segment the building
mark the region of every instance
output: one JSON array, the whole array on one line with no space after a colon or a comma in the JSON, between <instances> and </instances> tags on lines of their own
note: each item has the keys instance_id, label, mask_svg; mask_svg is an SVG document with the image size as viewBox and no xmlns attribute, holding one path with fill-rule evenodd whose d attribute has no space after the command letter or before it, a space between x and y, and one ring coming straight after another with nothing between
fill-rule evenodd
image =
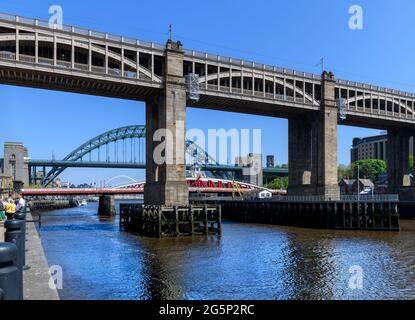
<instances>
[{"instance_id":1,"label":"building","mask_svg":"<svg viewBox=\"0 0 415 320\"><path fill-rule=\"evenodd\" d=\"M353 138L353 144L351 150L351 163L361 160L377 159L387 161L387 156L388 134L381 134L381 135L365 137L363 138ZM409 154L413 156L414 148L413 139L411 136L409 143Z\"/></svg>"},{"instance_id":2,"label":"building","mask_svg":"<svg viewBox=\"0 0 415 320\"><path fill-rule=\"evenodd\" d=\"M353 144L351 150L351 163L361 160L377 159L386 161L387 157L387 134L383 134L381 135L373 136L362 138L353 138Z\"/></svg>"},{"instance_id":3,"label":"building","mask_svg":"<svg viewBox=\"0 0 415 320\"><path fill-rule=\"evenodd\" d=\"M371 180L367 179L359 179L359 181L356 179L353 184L353 194L356 194L361 192L367 188L374 192L374 188L375 188L374 184Z\"/></svg>"},{"instance_id":4,"label":"building","mask_svg":"<svg viewBox=\"0 0 415 320\"><path fill-rule=\"evenodd\" d=\"M0 196L8 195L8 194L12 192L13 188L13 182L11 177L0 174Z\"/></svg>"},{"instance_id":5,"label":"building","mask_svg":"<svg viewBox=\"0 0 415 320\"><path fill-rule=\"evenodd\" d=\"M268 155L266 158L266 167L269 168L274 168L275 166L275 159L273 155Z\"/></svg>"},{"instance_id":6,"label":"building","mask_svg":"<svg viewBox=\"0 0 415 320\"><path fill-rule=\"evenodd\" d=\"M10 142L5 142L4 145L4 158L2 161L2 170L1 174L5 177L10 177L13 182L15 189L18 189L26 185L27 187L29 184L29 164L28 151L22 143Z\"/></svg>"},{"instance_id":7,"label":"building","mask_svg":"<svg viewBox=\"0 0 415 320\"><path fill-rule=\"evenodd\" d=\"M342 195L349 195L353 194L353 184L354 184L356 180L354 179L342 179L339 183L340 191Z\"/></svg>"},{"instance_id":8,"label":"building","mask_svg":"<svg viewBox=\"0 0 415 320\"><path fill-rule=\"evenodd\" d=\"M263 177L262 154L256 154L250 153L247 157L243 157L239 156L235 158L235 166L243 168L242 177L242 181L248 183L255 185L262 186L263 184Z\"/></svg>"},{"instance_id":9,"label":"building","mask_svg":"<svg viewBox=\"0 0 415 320\"><path fill-rule=\"evenodd\" d=\"M368 188L376 193L374 184L371 180L367 179L359 179L359 181L356 179L342 179L339 183L340 190L342 195L356 195L359 191L359 193Z\"/></svg>"}]
</instances>

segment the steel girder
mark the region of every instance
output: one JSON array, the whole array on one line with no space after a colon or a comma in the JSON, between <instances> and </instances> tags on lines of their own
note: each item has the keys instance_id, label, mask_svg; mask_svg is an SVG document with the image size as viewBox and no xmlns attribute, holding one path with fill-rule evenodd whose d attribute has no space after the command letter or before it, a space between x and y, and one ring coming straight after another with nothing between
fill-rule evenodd
<instances>
[{"instance_id":1,"label":"steel girder","mask_svg":"<svg viewBox=\"0 0 415 320\"><path fill-rule=\"evenodd\" d=\"M107 144L125 139L136 138L146 138L146 130L145 126L139 125L132 125L111 130L93 138L76 149L63 159L63 161L81 161L84 156L101 147ZM219 164L203 149L192 141L186 139L186 153L194 159L194 162L202 166L207 165L214 166ZM42 180L42 185L47 186L63 172L67 167L61 166L63 167L56 167L49 171L46 176ZM217 175L222 175L213 170L211 170Z\"/></svg>"}]
</instances>

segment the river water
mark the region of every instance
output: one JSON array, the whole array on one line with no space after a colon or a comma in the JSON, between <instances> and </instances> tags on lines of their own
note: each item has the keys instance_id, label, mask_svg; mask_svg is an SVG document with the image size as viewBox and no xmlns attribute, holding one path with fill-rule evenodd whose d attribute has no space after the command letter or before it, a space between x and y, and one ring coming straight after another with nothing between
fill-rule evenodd
<instances>
[{"instance_id":1,"label":"river water","mask_svg":"<svg viewBox=\"0 0 415 320\"><path fill-rule=\"evenodd\" d=\"M59 291L61 299L218 299L395 299L415 299L415 221L402 221L401 233L332 231L261 225L249 225L224 221L222 236L185 238L151 239L120 231L118 216L113 219L97 217L97 203L88 206L44 213L42 218L41 237L49 265L60 265L63 269L63 289Z\"/></svg>"}]
</instances>

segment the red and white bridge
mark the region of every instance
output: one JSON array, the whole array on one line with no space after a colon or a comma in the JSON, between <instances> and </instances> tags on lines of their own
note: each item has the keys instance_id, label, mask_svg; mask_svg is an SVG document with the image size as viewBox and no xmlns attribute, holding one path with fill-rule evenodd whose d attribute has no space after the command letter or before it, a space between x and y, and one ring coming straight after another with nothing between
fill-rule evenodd
<instances>
[{"instance_id":1,"label":"red and white bridge","mask_svg":"<svg viewBox=\"0 0 415 320\"><path fill-rule=\"evenodd\" d=\"M267 191L275 195L285 195L288 193L284 190L272 190L246 183L222 179L206 178L186 178L190 193L207 194L217 193L220 194L244 194L255 193L263 191ZM21 193L25 196L65 196L98 195L135 195L144 193L145 182L137 182L135 183L109 188L43 188L23 189Z\"/></svg>"}]
</instances>

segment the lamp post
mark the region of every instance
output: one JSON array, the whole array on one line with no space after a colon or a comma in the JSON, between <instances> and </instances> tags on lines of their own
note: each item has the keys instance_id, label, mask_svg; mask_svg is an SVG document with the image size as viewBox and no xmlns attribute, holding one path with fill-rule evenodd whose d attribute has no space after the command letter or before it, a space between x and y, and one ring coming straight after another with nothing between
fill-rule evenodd
<instances>
[{"instance_id":1,"label":"lamp post","mask_svg":"<svg viewBox=\"0 0 415 320\"><path fill-rule=\"evenodd\" d=\"M360 167L358 163L357 167L358 171L357 184L358 182L357 190L358 198L358 202L360 202Z\"/></svg>"}]
</instances>

